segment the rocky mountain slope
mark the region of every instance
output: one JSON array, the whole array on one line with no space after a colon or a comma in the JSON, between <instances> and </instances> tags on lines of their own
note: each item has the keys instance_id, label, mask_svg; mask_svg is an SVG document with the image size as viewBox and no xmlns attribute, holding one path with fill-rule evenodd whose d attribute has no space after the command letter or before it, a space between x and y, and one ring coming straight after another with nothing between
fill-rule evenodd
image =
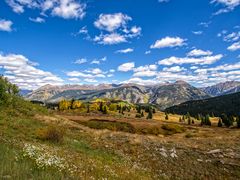
<instances>
[{"instance_id":1,"label":"rocky mountain slope","mask_svg":"<svg viewBox=\"0 0 240 180\"><path fill-rule=\"evenodd\" d=\"M57 102L63 99L71 99L90 100L96 98L111 98L125 100L131 103L152 103L158 105L161 109L187 101L191 100L208 98L210 96L204 92L198 89L183 81L176 81L178 82L151 86L143 86L135 84L122 84L118 85L110 84L101 84L97 86L91 85L74 85L54 86L48 85L40 88L27 95L25 99L31 100L47 102Z\"/></svg>"},{"instance_id":2,"label":"rocky mountain slope","mask_svg":"<svg viewBox=\"0 0 240 180\"><path fill-rule=\"evenodd\" d=\"M240 89L240 82L236 81L226 81L228 82L220 83L219 83L215 85L203 88L202 89L204 92L212 96L217 96L226 94L230 94L236 92L238 92ZM237 88L238 86L238 90L234 88Z\"/></svg>"},{"instance_id":3,"label":"rocky mountain slope","mask_svg":"<svg viewBox=\"0 0 240 180\"><path fill-rule=\"evenodd\" d=\"M187 83L183 81L176 81L178 82L172 84L168 84L164 86L160 86L154 89L149 102L154 103L152 104L157 104L163 109L167 107L181 103L186 101L200 99L204 99L210 97L209 95L199 89L194 87Z\"/></svg>"}]
</instances>

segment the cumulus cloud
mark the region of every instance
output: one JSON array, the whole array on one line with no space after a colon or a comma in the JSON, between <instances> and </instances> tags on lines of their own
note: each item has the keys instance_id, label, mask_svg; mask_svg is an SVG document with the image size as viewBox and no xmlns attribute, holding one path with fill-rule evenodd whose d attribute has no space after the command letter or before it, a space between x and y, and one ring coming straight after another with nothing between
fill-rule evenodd
<instances>
[{"instance_id":1,"label":"cumulus cloud","mask_svg":"<svg viewBox=\"0 0 240 180\"><path fill-rule=\"evenodd\" d=\"M163 3L169 2L171 0L158 0L158 2Z\"/></svg>"},{"instance_id":2,"label":"cumulus cloud","mask_svg":"<svg viewBox=\"0 0 240 180\"><path fill-rule=\"evenodd\" d=\"M122 71L125 72L133 70L135 66L135 63L133 62L130 62L122 64L118 67L118 71Z\"/></svg>"},{"instance_id":3,"label":"cumulus cloud","mask_svg":"<svg viewBox=\"0 0 240 180\"><path fill-rule=\"evenodd\" d=\"M83 64L87 62L87 59L85 58L80 58L82 59L78 59L73 63L76 64Z\"/></svg>"},{"instance_id":4,"label":"cumulus cloud","mask_svg":"<svg viewBox=\"0 0 240 180\"><path fill-rule=\"evenodd\" d=\"M165 67L164 66L163 71L172 72L180 72L186 70L184 67L176 66L175 66L168 68L169 67Z\"/></svg>"},{"instance_id":5,"label":"cumulus cloud","mask_svg":"<svg viewBox=\"0 0 240 180\"><path fill-rule=\"evenodd\" d=\"M169 66L175 64L202 64L200 65L208 64L212 64L221 59L222 59L223 55L221 54L217 54L219 55L211 56L206 56L198 58L184 57L184 58L172 56L173 57L168 58L158 61L158 64L162 65L166 65Z\"/></svg>"},{"instance_id":6,"label":"cumulus cloud","mask_svg":"<svg viewBox=\"0 0 240 180\"><path fill-rule=\"evenodd\" d=\"M231 45L227 48L229 51L235 51L240 49L240 41L238 42L236 42Z\"/></svg>"},{"instance_id":7,"label":"cumulus cloud","mask_svg":"<svg viewBox=\"0 0 240 180\"><path fill-rule=\"evenodd\" d=\"M13 22L9 20L1 19L0 20L0 31L4 31L11 32L12 30L12 28Z\"/></svg>"},{"instance_id":8,"label":"cumulus cloud","mask_svg":"<svg viewBox=\"0 0 240 180\"><path fill-rule=\"evenodd\" d=\"M238 6L240 5L240 0L212 0L211 3L220 4L225 7L221 9L214 13L214 15L218 15L224 13L226 13L232 11Z\"/></svg>"},{"instance_id":9,"label":"cumulus cloud","mask_svg":"<svg viewBox=\"0 0 240 180\"><path fill-rule=\"evenodd\" d=\"M117 50L116 53L123 53L124 54L129 53L134 51L134 49L130 48L126 48L128 49Z\"/></svg>"},{"instance_id":10,"label":"cumulus cloud","mask_svg":"<svg viewBox=\"0 0 240 180\"><path fill-rule=\"evenodd\" d=\"M46 20L40 17L32 18L30 16L29 20L33 22L40 23L44 23L45 21Z\"/></svg>"},{"instance_id":11,"label":"cumulus cloud","mask_svg":"<svg viewBox=\"0 0 240 180\"><path fill-rule=\"evenodd\" d=\"M80 81L84 81L88 83L91 83L98 82L97 79L97 78L101 78L112 77L113 75L112 73L116 71L114 70L104 71L98 68L92 68L94 69L90 69L82 71L72 71L66 72L66 75L70 78L68 79L72 79L74 82L77 78L79 82ZM83 79L80 79L81 78Z\"/></svg>"},{"instance_id":12,"label":"cumulus cloud","mask_svg":"<svg viewBox=\"0 0 240 180\"><path fill-rule=\"evenodd\" d=\"M20 88L25 89L35 89L46 84L59 85L63 84L64 81L59 77L47 71L44 71L36 67L36 63L33 63L23 55L14 54L2 55L0 53L0 65L3 70L5 70L4 74L12 83L17 84Z\"/></svg>"},{"instance_id":13,"label":"cumulus cloud","mask_svg":"<svg viewBox=\"0 0 240 180\"><path fill-rule=\"evenodd\" d=\"M133 83L143 85L152 85L158 83L155 79L143 79L136 77L132 78L129 78L131 79L121 82L124 83Z\"/></svg>"},{"instance_id":14,"label":"cumulus cloud","mask_svg":"<svg viewBox=\"0 0 240 180\"><path fill-rule=\"evenodd\" d=\"M156 76L157 72L156 69L157 71L158 66L156 64L152 64L152 65L139 66L139 67L133 69L134 73L133 76L136 77L149 77Z\"/></svg>"},{"instance_id":15,"label":"cumulus cloud","mask_svg":"<svg viewBox=\"0 0 240 180\"><path fill-rule=\"evenodd\" d=\"M192 33L196 35L200 35L203 34L203 31L192 31Z\"/></svg>"},{"instance_id":16,"label":"cumulus cloud","mask_svg":"<svg viewBox=\"0 0 240 180\"><path fill-rule=\"evenodd\" d=\"M153 45L150 46L151 49L156 49L156 48L158 49L168 47L179 47L184 45L186 40L183 39L179 37L167 37L169 36L166 37L156 41Z\"/></svg>"},{"instance_id":17,"label":"cumulus cloud","mask_svg":"<svg viewBox=\"0 0 240 180\"><path fill-rule=\"evenodd\" d=\"M121 27L122 27L126 26L127 22L131 20L132 20L132 18L124 14L120 13L117 13L113 14L100 14L98 19L94 22L94 25L98 28L102 30L105 30L111 32Z\"/></svg>"},{"instance_id":18,"label":"cumulus cloud","mask_svg":"<svg viewBox=\"0 0 240 180\"><path fill-rule=\"evenodd\" d=\"M187 56L192 56L196 57L201 56L209 56L213 54L212 52L208 50L209 51L205 51L200 49L195 49L193 50L188 53L187 52Z\"/></svg>"},{"instance_id":19,"label":"cumulus cloud","mask_svg":"<svg viewBox=\"0 0 240 180\"><path fill-rule=\"evenodd\" d=\"M100 44L109 45L118 44L123 42L127 42L126 38L124 36L117 33L112 33L110 34L101 35L103 34L99 35L101 36L96 36L94 39L94 41L99 43Z\"/></svg>"},{"instance_id":20,"label":"cumulus cloud","mask_svg":"<svg viewBox=\"0 0 240 180\"><path fill-rule=\"evenodd\" d=\"M34 9L39 9L43 15L49 11L52 16L56 16L61 17L65 19L71 19L73 18L78 19L82 19L85 15L85 11L86 5L76 0L40 0L42 1L36 0L5 0L15 13L23 13L25 9L25 8Z\"/></svg>"},{"instance_id":21,"label":"cumulus cloud","mask_svg":"<svg viewBox=\"0 0 240 180\"><path fill-rule=\"evenodd\" d=\"M100 14L98 18L94 23L94 26L100 30L101 30L101 33L93 38L93 42L94 41L100 44L109 45L117 44L130 41L129 40L129 39L137 37L141 35L141 27L134 26L130 26L129 28L128 22L133 20L132 19L132 18L125 14L121 13L116 13L112 14Z\"/></svg>"}]
</instances>

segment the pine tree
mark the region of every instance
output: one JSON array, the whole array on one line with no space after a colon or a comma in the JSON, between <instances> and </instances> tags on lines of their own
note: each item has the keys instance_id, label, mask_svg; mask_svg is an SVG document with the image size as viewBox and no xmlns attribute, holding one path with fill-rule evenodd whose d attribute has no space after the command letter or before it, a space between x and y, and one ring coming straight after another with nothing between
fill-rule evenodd
<instances>
[{"instance_id":1,"label":"pine tree","mask_svg":"<svg viewBox=\"0 0 240 180\"><path fill-rule=\"evenodd\" d=\"M202 116L201 119L201 126L205 125L206 124L205 121L206 123L205 117Z\"/></svg>"},{"instance_id":2,"label":"pine tree","mask_svg":"<svg viewBox=\"0 0 240 180\"><path fill-rule=\"evenodd\" d=\"M182 121L185 122L185 116L183 114Z\"/></svg>"},{"instance_id":3,"label":"pine tree","mask_svg":"<svg viewBox=\"0 0 240 180\"><path fill-rule=\"evenodd\" d=\"M74 109L74 101L75 101L73 97L71 100L71 107L69 108Z\"/></svg>"},{"instance_id":4,"label":"pine tree","mask_svg":"<svg viewBox=\"0 0 240 180\"><path fill-rule=\"evenodd\" d=\"M237 127L240 128L240 117L238 116L236 117Z\"/></svg>"},{"instance_id":5,"label":"pine tree","mask_svg":"<svg viewBox=\"0 0 240 180\"><path fill-rule=\"evenodd\" d=\"M100 102L99 107L99 111L102 112L103 112L103 102Z\"/></svg>"},{"instance_id":6,"label":"pine tree","mask_svg":"<svg viewBox=\"0 0 240 180\"><path fill-rule=\"evenodd\" d=\"M153 109L153 113L156 113L156 109L154 107Z\"/></svg>"},{"instance_id":7,"label":"pine tree","mask_svg":"<svg viewBox=\"0 0 240 180\"><path fill-rule=\"evenodd\" d=\"M88 103L87 108L87 113L90 113L90 105Z\"/></svg>"},{"instance_id":8,"label":"pine tree","mask_svg":"<svg viewBox=\"0 0 240 180\"><path fill-rule=\"evenodd\" d=\"M223 126L221 118L219 118L218 125L218 127L222 127Z\"/></svg>"},{"instance_id":9,"label":"pine tree","mask_svg":"<svg viewBox=\"0 0 240 180\"><path fill-rule=\"evenodd\" d=\"M179 122L182 122L182 118L180 116L179 118Z\"/></svg>"},{"instance_id":10,"label":"pine tree","mask_svg":"<svg viewBox=\"0 0 240 180\"><path fill-rule=\"evenodd\" d=\"M188 116L188 125L192 124L191 123L191 118L192 117Z\"/></svg>"},{"instance_id":11,"label":"pine tree","mask_svg":"<svg viewBox=\"0 0 240 180\"><path fill-rule=\"evenodd\" d=\"M149 110L148 114L147 119L152 119L153 118L152 109L150 107Z\"/></svg>"},{"instance_id":12,"label":"pine tree","mask_svg":"<svg viewBox=\"0 0 240 180\"><path fill-rule=\"evenodd\" d=\"M103 114L107 114L107 106L103 106L103 111L102 109Z\"/></svg>"},{"instance_id":13,"label":"pine tree","mask_svg":"<svg viewBox=\"0 0 240 180\"><path fill-rule=\"evenodd\" d=\"M231 123L230 119L226 114L222 114L221 117L223 123L226 127L230 127L232 123Z\"/></svg>"},{"instance_id":14,"label":"pine tree","mask_svg":"<svg viewBox=\"0 0 240 180\"><path fill-rule=\"evenodd\" d=\"M139 106L141 105L137 106L137 113L140 114L141 114L141 106Z\"/></svg>"},{"instance_id":15,"label":"pine tree","mask_svg":"<svg viewBox=\"0 0 240 180\"><path fill-rule=\"evenodd\" d=\"M205 117L205 125L211 126L211 123L208 113Z\"/></svg>"},{"instance_id":16,"label":"pine tree","mask_svg":"<svg viewBox=\"0 0 240 180\"><path fill-rule=\"evenodd\" d=\"M165 112L165 120L168 120L169 118L167 112Z\"/></svg>"}]
</instances>

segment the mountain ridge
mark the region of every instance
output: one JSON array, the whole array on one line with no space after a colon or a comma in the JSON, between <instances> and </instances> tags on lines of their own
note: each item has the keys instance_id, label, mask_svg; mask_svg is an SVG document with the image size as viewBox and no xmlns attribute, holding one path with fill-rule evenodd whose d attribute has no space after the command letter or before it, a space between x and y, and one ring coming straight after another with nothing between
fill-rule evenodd
<instances>
[{"instance_id":1,"label":"mountain ridge","mask_svg":"<svg viewBox=\"0 0 240 180\"><path fill-rule=\"evenodd\" d=\"M158 105L160 109L164 109L167 107L181 103L190 100L198 99L202 99L210 97L210 96L201 90L196 88L184 81L177 81L174 83L156 84L147 86L130 83L128 84L121 84L117 85L113 84L85 85L71 85L57 86L59 87L48 85L38 89L25 96L26 99L31 100L40 101L48 103L55 103L60 101L63 99L70 99L89 100L97 98L101 98L120 99L125 100L131 103L150 103Z\"/></svg>"}]
</instances>

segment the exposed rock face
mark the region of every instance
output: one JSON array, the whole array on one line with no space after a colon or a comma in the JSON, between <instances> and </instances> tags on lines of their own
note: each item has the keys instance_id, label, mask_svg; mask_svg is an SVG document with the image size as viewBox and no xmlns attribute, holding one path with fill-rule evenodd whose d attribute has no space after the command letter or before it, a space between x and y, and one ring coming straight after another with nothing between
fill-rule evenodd
<instances>
[{"instance_id":1,"label":"exposed rock face","mask_svg":"<svg viewBox=\"0 0 240 180\"><path fill-rule=\"evenodd\" d=\"M199 89L198 89L183 81L177 81L176 83L170 84L163 86L158 87L152 91L154 92L152 95L150 99L150 102L154 104L158 104L161 108L162 109L175 105L179 104L186 101L200 99L204 99L210 97L209 95Z\"/></svg>"},{"instance_id":2,"label":"exposed rock face","mask_svg":"<svg viewBox=\"0 0 240 180\"><path fill-rule=\"evenodd\" d=\"M165 109L167 107L179 104L183 102L191 100L208 98L210 96L199 89L198 89L183 81L176 81L178 82L151 86L143 86L135 84L122 84L118 85L110 84L101 84L97 86L91 85L73 85L55 86L47 85L40 88L27 95L25 99L47 102L57 102L63 99L71 99L90 100L96 98L103 98L118 99L125 100L131 103L152 103L158 105L161 109Z\"/></svg>"},{"instance_id":3,"label":"exposed rock face","mask_svg":"<svg viewBox=\"0 0 240 180\"><path fill-rule=\"evenodd\" d=\"M217 96L226 94L230 94L235 92L239 92L240 90L240 82L236 81L226 81L228 82L221 83L211 86L203 88L202 89L205 93L210 94L212 96Z\"/></svg>"}]
</instances>

